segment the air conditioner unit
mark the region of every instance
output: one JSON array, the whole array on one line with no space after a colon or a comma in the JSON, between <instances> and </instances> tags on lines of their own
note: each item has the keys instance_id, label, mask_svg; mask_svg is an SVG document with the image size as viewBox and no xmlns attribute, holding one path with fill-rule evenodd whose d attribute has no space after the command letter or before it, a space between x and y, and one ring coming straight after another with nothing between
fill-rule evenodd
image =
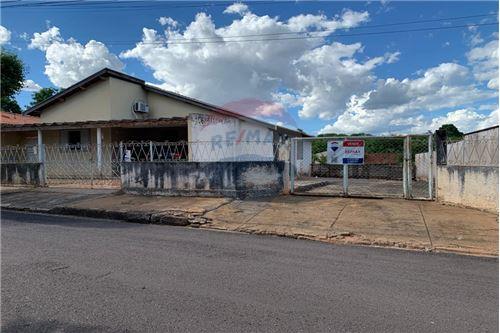
<instances>
[{"instance_id":1,"label":"air conditioner unit","mask_svg":"<svg viewBox=\"0 0 500 333\"><path fill-rule=\"evenodd\" d=\"M149 113L149 107L145 102L141 101L135 101L133 105L133 111L139 113Z\"/></svg>"}]
</instances>

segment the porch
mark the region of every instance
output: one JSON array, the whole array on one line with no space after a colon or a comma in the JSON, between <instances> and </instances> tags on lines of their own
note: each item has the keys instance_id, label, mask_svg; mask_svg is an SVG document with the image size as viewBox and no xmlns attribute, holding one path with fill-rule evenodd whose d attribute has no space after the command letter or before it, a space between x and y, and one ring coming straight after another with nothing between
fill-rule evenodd
<instances>
[{"instance_id":1,"label":"porch","mask_svg":"<svg viewBox=\"0 0 500 333\"><path fill-rule=\"evenodd\" d=\"M12 176L22 183L28 181L22 179L27 177L33 179L34 168L40 174L37 181L42 185L61 186L68 185L82 187L120 187L120 161L137 161L152 160L153 155L153 146L145 143L162 143L178 151L188 139L187 118L164 118L164 119L72 122L60 123L22 124L20 125L2 124L2 164L16 164L23 173ZM180 156L173 152L162 158L175 158Z\"/></svg>"}]
</instances>

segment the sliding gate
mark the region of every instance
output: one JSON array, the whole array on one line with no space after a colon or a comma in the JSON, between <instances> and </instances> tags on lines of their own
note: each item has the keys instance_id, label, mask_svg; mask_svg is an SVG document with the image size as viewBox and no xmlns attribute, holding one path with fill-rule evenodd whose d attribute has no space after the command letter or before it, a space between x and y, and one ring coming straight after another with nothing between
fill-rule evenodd
<instances>
[{"instance_id":1,"label":"sliding gate","mask_svg":"<svg viewBox=\"0 0 500 333\"><path fill-rule=\"evenodd\" d=\"M413 135L409 136L365 136L293 138L291 146L291 161L290 184L292 193L297 194L372 197L386 197L424 199L432 199L434 195L434 170L435 164L433 150L433 140L432 135Z\"/></svg>"}]
</instances>

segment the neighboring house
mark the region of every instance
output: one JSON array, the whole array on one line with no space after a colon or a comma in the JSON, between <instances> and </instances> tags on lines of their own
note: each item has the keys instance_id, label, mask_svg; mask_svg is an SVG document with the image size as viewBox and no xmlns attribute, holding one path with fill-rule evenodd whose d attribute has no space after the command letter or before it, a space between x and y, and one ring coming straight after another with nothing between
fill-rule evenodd
<instances>
[{"instance_id":1,"label":"neighboring house","mask_svg":"<svg viewBox=\"0 0 500 333\"><path fill-rule=\"evenodd\" d=\"M33 116L29 116L21 114L11 113L13 112L0 111L0 124L30 124L39 123L41 118Z\"/></svg>"},{"instance_id":2,"label":"neighboring house","mask_svg":"<svg viewBox=\"0 0 500 333\"><path fill-rule=\"evenodd\" d=\"M210 146L226 151L221 155L205 150L196 156L189 153L190 160L204 161L217 159L228 160L235 158L234 151L228 156L226 148L235 144L255 146L255 142L262 143L263 148L259 154L273 158L272 143L282 142L290 137L305 136L303 132L289 129L258 120L191 98L155 87L140 79L109 69L103 69L44 101L27 110L25 119L38 119L32 116L39 117L39 122L1 123L3 144L33 144L33 136L38 136L40 141L46 145L104 145L113 143L142 142L216 142ZM239 153L246 150L239 148Z\"/></svg>"},{"instance_id":3,"label":"neighboring house","mask_svg":"<svg viewBox=\"0 0 500 333\"><path fill-rule=\"evenodd\" d=\"M22 144L25 145L36 144L37 140L37 134L33 132L20 134L21 133L9 133L2 131L1 136L1 145L18 145ZM0 111L0 125L28 125L35 124L41 122L39 117L25 115L2 111Z\"/></svg>"}]
</instances>

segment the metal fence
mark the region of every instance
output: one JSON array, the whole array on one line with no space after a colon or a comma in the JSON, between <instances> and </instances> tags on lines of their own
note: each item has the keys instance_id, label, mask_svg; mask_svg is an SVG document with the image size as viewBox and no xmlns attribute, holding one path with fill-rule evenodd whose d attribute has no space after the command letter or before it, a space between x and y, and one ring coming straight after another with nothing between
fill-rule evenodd
<instances>
[{"instance_id":1,"label":"metal fence","mask_svg":"<svg viewBox=\"0 0 500 333\"><path fill-rule=\"evenodd\" d=\"M38 152L38 146L35 145L31 146L22 146L16 145L18 146L0 146L0 162L3 164L28 163L39 163Z\"/></svg>"},{"instance_id":2,"label":"metal fence","mask_svg":"<svg viewBox=\"0 0 500 333\"><path fill-rule=\"evenodd\" d=\"M433 181L429 181L428 177L432 172L432 159L418 159L419 154L431 155L432 147L432 141L430 135L416 135L414 136L374 136L297 138L293 139L291 187L294 192L298 193L352 196L385 197L432 198L433 194ZM364 163L359 165L328 164L327 151L328 142L337 140L364 140ZM426 178L417 178L417 169L425 171Z\"/></svg>"},{"instance_id":3,"label":"metal fence","mask_svg":"<svg viewBox=\"0 0 500 333\"><path fill-rule=\"evenodd\" d=\"M499 145L498 138L494 137L492 138L482 138L478 139L474 138L465 138L459 141L448 140L446 147L446 165L471 166L499 166Z\"/></svg>"},{"instance_id":4,"label":"metal fence","mask_svg":"<svg viewBox=\"0 0 500 333\"><path fill-rule=\"evenodd\" d=\"M282 160L286 158L286 145L282 143L277 143L270 141L208 141L186 142L149 142L131 142L118 144L120 145L123 156L122 160L128 162L142 161L161 162L186 162L188 161L197 162L238 161L265 161Z\"/></svg>"},{"instance_id":5,"label":"metal fence","mask_svg":"<svg viewBox=\"0 0 500 333\"><path fill-rule=\"evenodd\" d=\"M263 141L246 141L184 142L126 142L96 145L97 144L79 145L43 145L40 157L38 146L2 146L0 152L1 163L17 164L24 163L43 163L44 182L49 185L76 185L86 187L115 187L120 186L120 164L131 162L180 162L255 161L271 161L288 159L289 148L288 144Z\"/></svg>"}]
</instances>

